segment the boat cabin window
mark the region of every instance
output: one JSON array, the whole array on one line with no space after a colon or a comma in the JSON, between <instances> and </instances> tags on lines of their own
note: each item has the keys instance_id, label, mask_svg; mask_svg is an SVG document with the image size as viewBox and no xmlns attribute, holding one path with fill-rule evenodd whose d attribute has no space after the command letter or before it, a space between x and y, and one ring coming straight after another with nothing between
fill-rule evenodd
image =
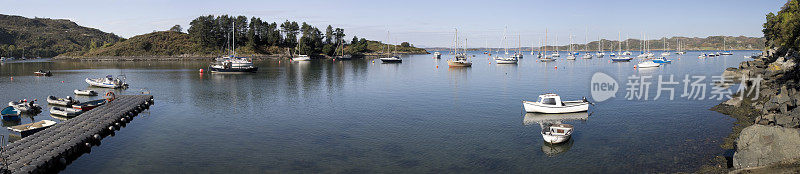
<instances>
[{"instance_id":1,"label":"boat cabin window","mask_svg":"<svg viewBox=\"0 0 800 174\"><path fill-rule=\"evenodd\" d=\"M542 98L541 104L542 103L548 105L556 105L556 102L554 98Z\"/></svg>"}]
</instances>

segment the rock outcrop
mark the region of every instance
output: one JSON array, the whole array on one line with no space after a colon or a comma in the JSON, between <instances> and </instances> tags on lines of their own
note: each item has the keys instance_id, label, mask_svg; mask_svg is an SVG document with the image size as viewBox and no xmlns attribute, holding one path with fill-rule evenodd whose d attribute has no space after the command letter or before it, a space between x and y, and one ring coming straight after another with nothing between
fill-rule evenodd
<instances>
[{"instance_id":1,"label":"rock outcrop","mask_svg":"<svg viewBox=\"0 0 800 174\"><path fill-rule=\"evenodd\" d=\"M733 164L736 169L755 167L773 164L785 161L800 159L800 132L798 129L786 128L778 126L752 125L742 130L740 134L739 138L736 142L737 146L737 151L734 155L733 160Z\"/></svg>"},{"instance_id":2,"label":"rock outcrop","mask_svg":"<svg viewBox=\"0 0 800 174\"><path fill-rule=\"evenodd\" d=\"M740 63L738 68L729 68L724 71L723 75L734 79L738 83L744 84L749 88L739 92L731 99L716 106L711 109L738 119L731 135L722 146L736 150L733 156L732 163L735 169L762 167L769 165L775 165L800 160L800 107L800 94L798 80L800 80L796 61L800 59L800 52L791 49L785 50L774 48L766 51L764 56ZM741 82L743 78L756 78L760 76L761 80L757 84L753 81Z\"/></svg>"}]
</instances>

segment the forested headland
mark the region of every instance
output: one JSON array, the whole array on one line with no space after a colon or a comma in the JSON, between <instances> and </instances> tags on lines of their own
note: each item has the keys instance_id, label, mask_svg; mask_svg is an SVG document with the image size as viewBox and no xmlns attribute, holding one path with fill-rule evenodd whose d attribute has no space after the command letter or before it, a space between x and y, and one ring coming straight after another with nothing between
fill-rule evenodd
<instances>
[{"instance_id":1,"label":"forested headland","mask_svg":"<svg viewBox=\"0 0 800 174\"><path fill-rule=\"evenodd\" d=\"M107 33L97 29L80 26L72 21L61 19L37 18L29 18L18 16L0 14L0 56L5 57L52 57L69 52L84 52L98 48L112 45L124 39L112 33Z\"/></svg>"},{"instance_id":2,"label":"forested headland","mask_svg":"<svg viewBox=\"0 0 800 174\"><path fill-rule=\"evenodd\" d=\"M170 57L216 57L232 53L234 45L238 55L275 55L288 56L292 54L306 54L316 57L334 56L343 53L357 56L381 54L385 52L386 44L378 41L373 41L355 36L347 36L343 28L335 28L329 25L321 29L305 22L288 21L278 22L265 21L258 17L232 16L226 15L216 16L210 15L198 17L191 21L188 30L178 24L166 30L139 35L127 39L97 29L80 26L73 22L65 19L31 18L8 15L0 15L0 57L65 57L76 58L99 57L145 57L149 56ZM391 46L396 49L396 53L407 54L426 54L425 49L417 48L407 42Z\"/></svg>"}]
</instances>

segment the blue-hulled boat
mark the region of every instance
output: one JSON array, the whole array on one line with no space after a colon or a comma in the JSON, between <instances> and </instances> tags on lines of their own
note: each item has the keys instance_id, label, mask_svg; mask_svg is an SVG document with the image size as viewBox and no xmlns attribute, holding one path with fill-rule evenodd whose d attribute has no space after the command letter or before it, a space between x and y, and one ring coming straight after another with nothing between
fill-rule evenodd
<instances>
[{"instance_id":1,"label":"blue-hulled boat","mask_svg":"<svg viewBox=\"0 0 800 174\"><path fill-rule=\"evenodd\" d=\"M20 114L21 112L15 108L11 106L9 106L0 111L0 115L1 115L3 120L9 121L18 120L20 119Z\"/></svg>"},{"instance_id":2,"label":"blue-hulled boat","mask_svg":"<svg viewBox=\"0 0 800 174\"><path fill-rule=\"evenodd\" d=\"M664 57L659 57L661 58L656 58L651 60L655 63L659 63L662 64L671 63L671 60L669 60Z\"/></svg>"}]
</instances>

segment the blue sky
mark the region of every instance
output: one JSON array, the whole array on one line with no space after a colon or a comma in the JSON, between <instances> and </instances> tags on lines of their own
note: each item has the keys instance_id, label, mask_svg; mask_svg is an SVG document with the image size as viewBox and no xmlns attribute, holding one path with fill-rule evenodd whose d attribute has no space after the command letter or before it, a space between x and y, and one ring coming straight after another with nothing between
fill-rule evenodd
<instances>
[{"instance_id":1,"label":"blue sky","mask_svg":"<svg viewBox=\"0 0 800 174\"><path fill-rule=\"evenodd\" d=\"M315 0L275 1L250 1L162 0L111 0L87 1L39 0L0 0L0 13L30 17L69 19L83 25L114 33L126 38L159 30L165 30L178 23L188 30L190 21L200 15L219 15L224 14L254 16L270 21L281 22L285 20L304 21L321 28L330 25L345 29L348 39L355 35L373 40L386 40L387 28L391 33L392 43L407 41L418 46L451 46L453 38L453 28L458 28L461 38L468 38L470 47L500 47L504 27L508 27L509 42L516 46L516 39L519 34L523 46L537 45L544 36L545 28L549 31L550 44L557 33L559 44L569 43L568 36L573 34L576 43L583 43L586 35L591 41L601 37L617 40L617 32L622 32L622 37L640 38L645 31L648 39L679 35L680 36L705 37L710 35L761 36L761 27L766 13L778 11L786 0L672 0L668 1L640 0L607 1L585 0L533 1L475 1L471 0L447 1L394 0L390 1L370 0L319 1Z\"/></svg>"}]
</instances>

